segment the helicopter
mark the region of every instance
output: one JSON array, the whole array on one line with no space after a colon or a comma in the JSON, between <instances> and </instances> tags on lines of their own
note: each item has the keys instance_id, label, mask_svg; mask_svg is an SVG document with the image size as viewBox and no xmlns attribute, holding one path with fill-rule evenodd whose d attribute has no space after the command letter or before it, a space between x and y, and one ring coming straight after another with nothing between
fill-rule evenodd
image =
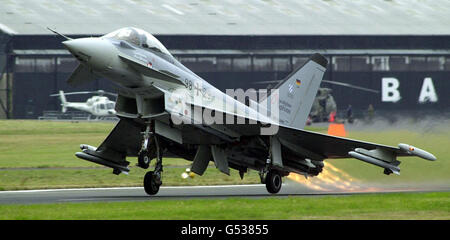
<instances>
[{"instance_id":1,"label":"helicopter","mask_svg":"<svg viewBox=\"0 0 450 240\"><path fill-rule=\"evenodd\" d=\"M331 88L322 87L318 89L318 90L311 109L307 123L308 125L312 122L328 122L331 114L336 114L337 110L337 105L335 100L331 93L333 92ZM322 82L336 85L346 87L352 88L377 94L379 93L379 91L350 84L334 81L326 80L322 80ZM272 84L279 84L279 79L274 81L259 81L255 83L260 84L268 84L266 88L268 89L272 88Z\"/></svg>"},{"instance_id":2,"label":"helicopter","mask_svg":"<svg viewBox=\"0 0 450 240\"><path fill-rule=\"evenodd\" d=\"M108 95L116 97L118 96L116 94L103 91L104 90L90 91L74 92L64 93L61 89L58 94L52 94L49 96L60 96L62 111L64 114L67 110L67 108L71 108L87 112L99 119L107 117L114 117L116 113L115 108L115 102L103 95ZM81 94L97 94L96 96L92 96L85 102L69 102L65 99L67 95L78 95Z\"/></svg>"},{"instance_id":3,"label":"helicopter","mask_svg":"<svg viewBox=\"0 0 450 240\"><path fill-rule=\"evenodd\" d=\"M311 122L321 122L328 121L329 115L333 112L337 112L337 106L336 102L331 94L332 90L331 88L319 88L316 96L313 103L309 117Z\"/></svg>"}]
</instances>

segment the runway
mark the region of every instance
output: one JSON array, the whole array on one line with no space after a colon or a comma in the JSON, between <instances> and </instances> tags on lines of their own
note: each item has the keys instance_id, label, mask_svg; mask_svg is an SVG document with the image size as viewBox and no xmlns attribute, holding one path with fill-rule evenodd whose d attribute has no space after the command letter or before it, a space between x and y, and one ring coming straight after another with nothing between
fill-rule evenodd
<instances>
[{"instance_id":1,"label":"runway","mask_svg":"<svg viewBox=\"0 0 450 240\"><path fill-rule=\"evenodd\" d=\"M404 186L397 186L389 188L353 191L343 190L320 191L314 190L293 182L288 182L283 184L281 191L275 195L267 193L265 186L261 184L247 185L230 185L208 186L187 186L173 187L169 186L161 188L158 194L153 196L148 196L142 187L93 188L69 189L54 189L34 190L12 191L4 191L0 192L0 204L28 204L51 203L89 202L137 201L165 200L170 199L174 200L187 199L216 198L244 197L251 198L274 197L301 196L308 197L330 195L342 196L354 194L408 192L450 191L449 187L435 187L431 188L425 186L412 188Z\"/></svg>"}]
</instances>

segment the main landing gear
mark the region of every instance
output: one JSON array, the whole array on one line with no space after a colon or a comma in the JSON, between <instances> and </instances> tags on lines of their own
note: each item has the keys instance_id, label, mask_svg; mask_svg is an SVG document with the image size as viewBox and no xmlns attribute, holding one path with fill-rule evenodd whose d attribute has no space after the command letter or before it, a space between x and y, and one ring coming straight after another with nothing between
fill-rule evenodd
<instances>
[{"instance_id":1,"label":"main landing gear","mask_svg":"<svg viewBox=\"0 0 450 240\"><path fill-rule=\"evenodd\" d=\"M270 159L268 159L266 165L264 169L260 171L259 176L260 174L261 183L265 184L266 186L267 191L272 194L275 194L279 192L282 186L282 174L278 171L274 169L270 169Z\"/></svg>"},{"instance_id":2,"label":"main landing gear","mask_svg":"<svg viewBox=\"0 0 450 240\"><path fill-rule=\"evenodd\" d=\"M151 159L155 157L155 150L156 150L156 162L154 171L150 171L145 174L143 183L145 192L149 195L153 195L157 194L162 183L161 179L162 179L163 166L162 163L162 154L163 154L160 142L157 135L152 131L152 124L149 124L143 134L143 141L141 149L138 155L138 166L146 169L149 167ZM151 138L154 142L154 144L150 144ZM153 147L157 148L152 150L152 146Z\"/></svg>"},{"instance_id":3,"label":"main landing gear","mask_svg":"<svg viewBox=\"0 0 450 240\"><path fill-rule=\"evenodd\" d=\"M261 171L260 173L261 183L265 184L266 186L267 191L270 193L275 194L279 192L282 186L282 175L278 171L271 169L273 170L265 171Z\"/></svg>"},{"instance_id":4,"label":"main landing gear","mask_svg":"<svg viewBox=\"0 0 450 240\"><path fill-rule=\"evenodd\" d=\"M267 191L270 193L274 194L279 192L281 188L282 184L282 178L281 174L278 171L272 170L267 173L265 181Z\"/></svg>"}]
</instances>

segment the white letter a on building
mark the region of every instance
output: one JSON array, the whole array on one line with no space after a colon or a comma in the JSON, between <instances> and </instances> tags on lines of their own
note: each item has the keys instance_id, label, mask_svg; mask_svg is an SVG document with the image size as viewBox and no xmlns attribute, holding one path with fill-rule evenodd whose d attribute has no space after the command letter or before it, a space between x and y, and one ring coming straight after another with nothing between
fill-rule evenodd
<instances>
[{"instance_id":1,"label":"white letter a on building","mask_svg":"<svg viewBox=\"0 0 450 240\"><path fill-rule=\"evenodd\" d=\"M422 86L419 98L419 102L421 103L430 102L437 102L438 100L437 94L436 94L434 86L431 78L430 77L426 77L428 78L425 78Z\"/></svg>"}]
</instances>

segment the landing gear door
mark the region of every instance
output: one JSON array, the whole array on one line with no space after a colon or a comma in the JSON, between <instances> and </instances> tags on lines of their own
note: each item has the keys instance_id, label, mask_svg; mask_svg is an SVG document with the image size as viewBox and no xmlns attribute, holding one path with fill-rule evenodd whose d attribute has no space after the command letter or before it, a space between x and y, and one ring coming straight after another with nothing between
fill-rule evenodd
<instances>
[{"instance_id":1,"label":"landing gear door","mask_svg":"<svg viewBox=\"0 0 450 240\"><path fill-rule=\"evenodd\" d=\"M281 145L280 142L276 136L271 136L270 141L271 139L270 145L272 165L283 168L282 155Z\"/></svg>"},{"instance_id":2,"label":"landing gear door","mask_svg":"<svg viewBox=\"0 0 450 240\"><path fill-rule=\"evenodd\" d=\"M211 151L216 167L222 172L228 175L230 175L230 170L229 170L227 157L225 151L225 150L213 145L212 147L211 145Z\"/></svg>"}]
</instances>

